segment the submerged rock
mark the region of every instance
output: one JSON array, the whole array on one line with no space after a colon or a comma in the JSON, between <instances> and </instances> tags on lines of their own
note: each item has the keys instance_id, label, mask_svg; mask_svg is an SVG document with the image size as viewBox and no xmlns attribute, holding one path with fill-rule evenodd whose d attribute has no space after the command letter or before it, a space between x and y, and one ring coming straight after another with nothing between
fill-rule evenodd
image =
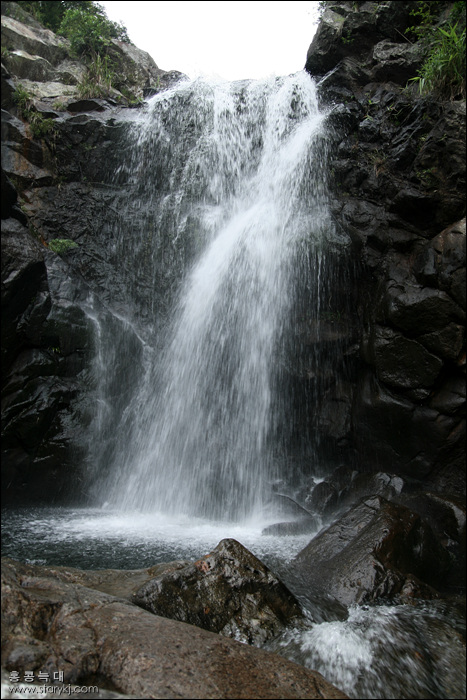
<instances>
[{"instance_id":1,"label":"submerged rock","mask_svg":"<svg viewBox=\"0 0 467 700\"><path fill-rule=\"evenodd\" d=\"M311 517L301 519L294 521L287 521L275 523L266 527L262 531L261 535L268 535L291 536L310 533L318 529L318 519L310 516Z\"/></svg>"},{"instance_id":2,"label":"submerged rock","mask_svg":"<svg viewBox=\"0 0 467 700\"><path fill-rule=\"evenodd\" d=\"M132 602L158 615L189 623L253 645L259 646L282 631L285 625L302 616L300 606L292 594L272 572L236 540L225 539L208 555L184 568L164 573L145 584L132 597Z\"/></svg>"},{"instance_id":3,"label":"submerged rock","mask_svg":"<svg viewBox=\"0 0 467 700\"><path fill-rule=\"evenodd\" d=\"M347 697L325 680L321 675L268 652L254 648L192 626L156 616L124 600L80 585L57 580L43 567L21 565L5 559L2 568L2 665L9 671L17 671L22 678L26 671L53 675L54 671L63 672L64 683L84 685L97 685L101 688L148 698L343 698Z\"/></svg>"}]
</instances>

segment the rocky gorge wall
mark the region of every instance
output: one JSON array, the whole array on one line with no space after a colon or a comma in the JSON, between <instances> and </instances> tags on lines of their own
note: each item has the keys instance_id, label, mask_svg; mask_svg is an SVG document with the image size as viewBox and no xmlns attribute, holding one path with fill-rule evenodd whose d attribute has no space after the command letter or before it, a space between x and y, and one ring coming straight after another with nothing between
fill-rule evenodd
<instances>
[{"instance_id":1,"label":"rocky gorge wall","mask_svg":"<svg viewBox=\"0 0 467 700\"><path fill-rule=\"evenodd\" d=\"M122 188L116 187L107 179L118 158L130 104L139 105L144 95L160 91L181 77L181 73L161 71L149 55L135 47L115 40L110 50L125 96L115 88L107 99L80 98L79 84L87 69L84 63L72 55L68 41L43 27L15 3L2 3L2 427L3 443L2 480L6 501L60 502L84 500L83 471L89 448L86 433L96 413L95 399L90 399L97 380L92 366L95 332L91 318L83 312L82 303L95 290L98 304L118 307L125 264L125 251L109 254L109 230L98 221L121 218L118 196ZM139 350L129 332L128 353L133 359ZM115 368L131 382L130 365ZM24 115L17 97L25 94L28 119ZM123 394L121 383L113 391ZM162 281L160 295L166 291Z\"/></svg>"},{"instance_id":2,"label":"rocky gorge wall","mask_svg":"<svg viewBox=\"0 0 467 700\"><path fill-rule=\"evenodd\" d=\"M435 491L456 495L464 487L465 411L465 100L442 101L409 93L404 88L422 62L418 47L403 38L414 3L340 3L328 4L306 59L306 69L318 82L322 104L330 109L328 123L332 133L330 196L335 224L351 238L351 249L326 323L329 338L337 337L344 354L338 368L331 365L318 408L303 401L312 390L298 369L291 373L302 430L320 433L322 455L333 465L365 472L389 471L420 482ZM117 90L110 100L80 100L75 88L84 67L70 58L64 43L25 15L18 18L15 2L2 5L2 115L2 317L3 493L7 500L57 501L84 500L82 468L88 448L83 437L96 409L89 400L96 379L92 371L93 329L79 302L92 291L103 308L118 310L125 271L125 250L111 251L103 218L123 219L118 199L125 184L108 180L109 166L117 159L129 103ZM164 87L181 74L161 72L146 53L116 45L129 84L136 97ZM190 257L190 241L160 241L163 272L157 294L162 310L177 273ZM33 110L54 123L48 134L36 137L13 99L19 82L33 92ZM313 351L313 340L297 325L300 363ZM131 384L135 364L127 359L115 372ZM56 254L49 243L64 238L79 245ZM139 349L130 329L126 358L133 357ZM141 271L140 298L147 294L150 276ZM115 385L115 396L126 388Z\"/></svg>"},{"instance_id":3,"label":"rocky gorge wall","mask_svg":"<svg viewBox=\"0 0 467 700\"><path fill-rule=\"evenodd\" d=\"M358 453L359 470L381 468L423 481L432 488L456 492L464 489L465 425L465 100L443 101L406 88L420 66L424 55L421 46L404 38L404 32L413 22L414 3L340 3L328 3L308 53L305 69L317 80L323 105L334 107L328 119L334 131L334 149L331 166L332 208L336 223L350 235L359 268L356 303L360 305L362 325L358 351L359 361L352 383L336 400L345 403L340 437Z\"/></svg>"}]
</instances>

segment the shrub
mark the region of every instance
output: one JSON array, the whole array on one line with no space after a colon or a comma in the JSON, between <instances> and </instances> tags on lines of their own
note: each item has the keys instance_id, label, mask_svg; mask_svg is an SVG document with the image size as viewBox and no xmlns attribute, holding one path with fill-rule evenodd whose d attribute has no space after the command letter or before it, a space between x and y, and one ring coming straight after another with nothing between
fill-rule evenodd
<instances>
[{"instance_id":1,"label":"shrub","mask_svg":"<svg viewBox=\"0 0 467 700\"><path fill-rule=\"evenodd\" d=\"M90 3L91 7L82 3L67 3L73 6L66 9L57 32L70 39L72 51L81 57L88 56L94 58L96 54L104 55L107 47L113 38L130 43L126 28L122 25L108 19L103 9L96 3Z\"/></svg>"},{"instance_id":2,"label":"shrub","mask_svg":"<svg viewBox=\"0 0 467 700\"><path fill-rule=\"evenodd\" d=\"M55 32L63 33L62 24L69 25L69 31L74 32L73 25L71 18L76 12L80 13L84 17L99 17L104 31L112 37L117 38L123 41L129 41L126 30L123 26L108 19L104 10L99 3L88 0L37 0L33 1L19 0L18 5L31 14L46 27Z\"/></svg>"},{"instance_id":3,"label":"shrub","mask_svg":"<svg viewBox=\"0 0 467 700\"><path fill-rule=\"evenodd\" d=\"M97 54L94 59L90 62L85 76L78 85L78 92L82 98L87 98L106 97L111 94L112 84L115 77L114 73L111 67L111 63L107 55L103 57Z\"/></svg>"},{"instance_id":4,"label":"shrub","mask_svg":"<svg viewBox=\"0 0 467 700\"><path fill-rule=\"evenodd\" d=\"M34 138L41 138L45 136L51 136L56 135L57 130L53 118L46 118L38 112L31 111L27 117L29 121L31 129L31 132Z\"/></svg>"},{"instance_id":5,"label":"shrub","mask_svg":"<svg viewBox=\"0 0 467 700\"><path fill-rule=\"evenodd\" d=\"M18 0L18 5L27 12L33 15L34 18L46 27L56 32L59 26L65 11L65 6L71 4L68 2L59 2L51 0L28 1L22 0Z\"/></svg>"},{"instance_id":6,"label":"shrub","mask_svg":"<svg viewBox=\"0 0 467 700\"><path fill-rule=\"evenodd\" d=\"M32 136L35 138L41 138L47 135L54 135L56 132L56 127L52 118L46 118L40 113L33 108L33 102L32 97L22 84L18 84L13 94L13 98L17 106L21 117L28 121L30 125Z\"/></svg>"},{"instance_id":7,"label":"shrub","mask_svg":"<svg viewBox=\"0 0 467 700\"><path fill-rule=\"evenodd\" d=\"M466 33L465 26L461 31L457 22L453 25L449 25L445 28L439 27L435 33L435 37L426 59L416 77L411 80L418 83L420 93L434 93L442 98L451 99L459 97L465 98L466 44Z\"/></svg>"},{"instance_id":8,"label":"shrub","mask_svg":"<svg viewBox=\"0 0 467 700\"><path fill-rule=\"evenodd\" d=\"M448 99L453 99L457 97L465 97L465 36L466 16L465 1L452 3L437 1L427 2L421 1L416 3L410 14L415 19L416 24L407 28L405 32L413 37L419 44L426 58L416 77L409 82L416 83L421 94L431 93L441 98Z\"/></svg>"},{"instance_id":9,"label":"shrub","mask_svg":"<svg viewBox=\"0 0 467 700\"><path fill-rule=\"evenodd\" d=\"M24 9L30 12L47 27L70 39L72 53L85 60L88 66L87 74L78 86L78 91L81 97L106 97L111 94L112 84L115 77L107 51L112 39L118 40L130 43L126 28L121 24L108 19L104 10L99 3L86 0L54 1L41 0L37 2L19 2Z\"/></svg>"},{"instance_id":10,"label":"shrub","mask_svg":"<svg viewBox=\"0 0 467 700\"><path fill-rule=\"evenodd\" d=\"M414 25L407 27L405 33L410 36L409 40L421 41L425 46L429 46L432 40L436 25L445 3L436 0L424 1L417 1L409 14L414 20Z\"/></svg>"},{"instance_id":11,"label":"shrub","mask_svg":"<svg viewBox=\"0 0 467 700\"><path fill-rule=\"evenodd\" d=\"M19 82L14 91L13 95L13 99L17 106L20 114L23 118L28 118L31 111L32 104L33 104L31 95L25 87Z\"/></svg>"},{"instance_id":12,"label":"shrub","mask_svg":"<svg viewBox=\"0 0 467 700\"><path fill-rule=\"evenodd\" d=\"M126 28L122 25L108 19L104 11L97 2L68 2L63 15L58 31L70 40L72 53L88 61L88 70L86 75L77 87L81 97L108 97L111 93L112 83L115 77L107 51L112 39L116 39L130 43Z\"/></svg>"}]
</instances>

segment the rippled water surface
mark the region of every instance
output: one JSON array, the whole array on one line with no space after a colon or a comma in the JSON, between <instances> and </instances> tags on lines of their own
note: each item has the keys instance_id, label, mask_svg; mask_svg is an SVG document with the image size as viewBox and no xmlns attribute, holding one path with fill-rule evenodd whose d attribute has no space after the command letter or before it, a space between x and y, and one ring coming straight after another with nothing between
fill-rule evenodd
<instances>
[{"instance_id":1,"label":"rippled water surface","mask_svg":"<svg viewBox=\"0 0 467 700\"><path fill-rule=\"evenodd\" d=\"M210 521L202 519L164 516L133 513L121 514L103 509L90 509L47 508L39 509L4 510L2 526L2 555L35 564L65 565L83 569L112 568L133 569L144 568L157 563L180 559L195 559L210 552L223 538L235 538L261 559L272 566L287 562L310 541L310 535L287 537L262 536L260 531L272 521L251 521L243 524Z\"/></svg>"}]
</instances>

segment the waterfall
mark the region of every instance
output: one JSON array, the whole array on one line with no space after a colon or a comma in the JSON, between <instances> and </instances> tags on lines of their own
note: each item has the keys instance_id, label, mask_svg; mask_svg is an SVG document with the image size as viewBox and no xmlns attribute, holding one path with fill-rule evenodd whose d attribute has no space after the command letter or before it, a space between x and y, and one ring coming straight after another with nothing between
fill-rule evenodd
<instances>
[{"instance_id":1,"label":"waterfall","mask_svg":"<svg viewBox=\"0 0 467 700\"><path fill-rule=\"evenodd\" d=\"M327 208L324 164L326 141L323 125L326 116L318 108L315 84L304 71L296 75L257 82L185 82L150 99L145 113L132 124L129 148L116 177L131 194L133 216L138 222L131 235L122 223L113 243L124 264L129 298L137 299L146 325L138 376L111 419L116 440L108 477L100 488L106 500L122 509L198 515L209 518L241 520L264 507L277 474L277 458L289 408L282 392L281 357L305 250L312 253L314 271L313 314L319 314L322 259L327 245L335 235ZM105 353L100 352L99 374L104 385L115 368L105 366ZM163 308L172 294L170 314ZM112 337L112 354L118 340L113 332Z\"/></svg>"}]
</instances>

